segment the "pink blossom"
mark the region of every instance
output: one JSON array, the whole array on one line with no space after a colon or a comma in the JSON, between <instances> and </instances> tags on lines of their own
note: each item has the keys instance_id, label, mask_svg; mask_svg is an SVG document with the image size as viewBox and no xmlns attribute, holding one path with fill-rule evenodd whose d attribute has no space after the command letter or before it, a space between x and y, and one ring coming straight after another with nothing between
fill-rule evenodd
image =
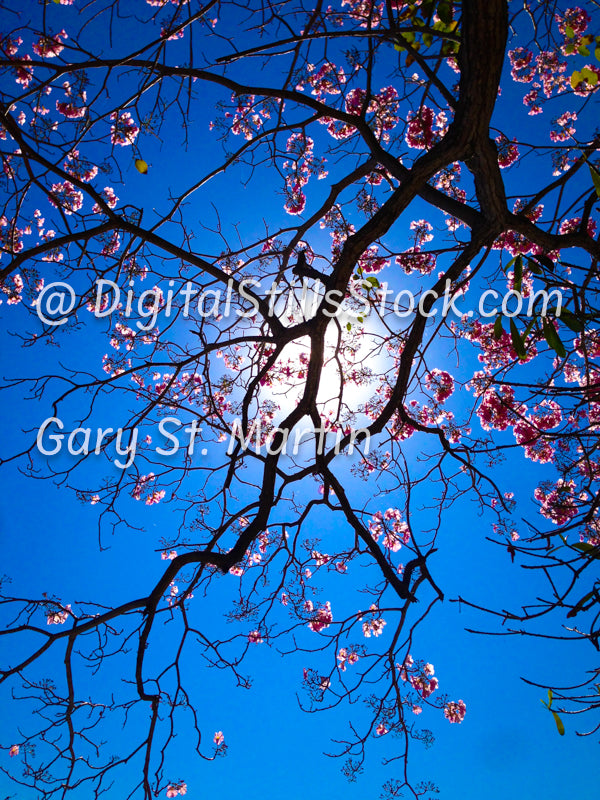
<instances>
[{"instance_id":1,"label":"pink blossom","mask_svg":"<svg viewBox=\"0 0 600 800\"><path fill-rule=\"evenodd\" d=\"M346 77L343 68L338 68L330 62L326 62L315 72L316 67L312 65L308 65L309 76L308 82L312 88L312 94L318 97L322 97L327 94L332 95L337 95L341 93L341 88L346 81Z\"/></svg>"},{"instance_id":2,"label":"pink blossom","mask_svg":"<svg viewBox=\"0 0 600 800\"><path fill-rule=\"evenodd\" d=\"M308 623L308 627L315 632L319 632L329 626L333 620L330 603L328 600L325 605L317 609L317 611L313 618Z\"/></svg>"},{"instance_id":3,"label":"pink blossom","mask_svg":"<svg viewBox=\"0 0 600 800\"><path fill-rule=\"evenodd\" d=\"M61 208L66 215L70 215L81 209L83 205L83 193L75 188L69 181L63 181L65 182L52 184L51 191L48 196L50 203L57 208Z\"/></svg>"},{"instance_id":4,"label":"pink blossom","mask_svg":"<svg viewBox=\"0 0 600 800\"><path fill-rule=\"evenodd\" d=\"M419 246L431 241L434 236L430 233L433 229L432 224L423 219L410 222L410 230L414 232L415 236L415 246Z\"/></svg>"},{"instance_id":5,"label":"pink blossom","mask_svg":"<svg viewBox=\"0 0 600 800\"><path fill-rule=\"evenodd\" d=\"M436 691L439 685L437 678L428 676L424 674L422 675L412 675L408 678L411 685L423 699L427 699L432 693Z\"/></svg>"},{"instance_id":6,"label":"pink blossom","mask_svg":"<svg viewBox=\"0 0 600 800\"><path fill-rule=\"evenodd\" d=\"M507 137L502 134L500 134L495 140L498 150L498 163L501 168L506 168L512 165L517 159L519 155L519 151L514 139L510 142Z\"/></svg>"},{"instance_id":7,"label":"pink blossom","mask_svg":"<svg viewBox=\"0 0 600 800\"><path fill-rule=\"evenodd\" d=\"M32 48L35 54L41 57L52 58L58 56L64 48L64 45L61 40L68 38L68 36L64 29L57 34L51 37L41 36L37 42L33 43Z\"/></svg>"},{"instance_id":8,"label":"pink blossom","mask_svg":"<svg viewBox=\"0 0 600 800\"><path fill-rule=\"evenodd\" d=\"M351 649L341 648L337 656L337 660L340 662L338 666L341 671L346 671L346 664L351 665L355 663L359 660L359 655L355 651Z\"/></svg>"},{"instance_id":9,"label":"pink blossom","mask_svg":"<svg viewBox=\"0 0 600 800\"><path fill-rule=\"evenodd\" d=\"M422 150L429 149L439 138L433 131L435 116L433 109L427 106L422 106L419 112L409 112L408 119L408 125L405 138L408 145L413 148Z\"/></svg>"},{"instance_id":10,"label":"pink blossom","mask_svg":"<svg viewBox=\"0 0 600 800\"><path fill-rule=\"evenodd\" d=\"M52 611L47 614L47 624L64 624L68 618L71 610L71 605L66 605L63 610L57 611Z\"/></svg>"},{"instance_id":11,"label":"pink blossom","mask_svg":"<svg viewBox=\"0 0 600 800\"><path fill-rule=\"evenodd\" d=\"M579 43L588 26L591 21L591 18L588 13L579 7L574 7L566 10L563 17L557 13L555 17L560 33L564 36L567 41L572 42ZM573 35L567 34L567 28L570 28Z\"/></svg>"},{"instance_id":12,"label":"pink blossom","mask_svg":"<svg viewBox=\"0 0 600 800\"><path fill-rule=\"evenodd\" d=\"M9 757L13 757L19 754L20 750L20 749L19 745L12 745L9 750Z\"/></svg>"},{"instance_id":13,"label":"pink blossom","mask_svg":"<svg viewBox=\"0 0 600 800\"><path fill-rule=\"evenodd\" d=\"M454 380L448 372L436 368L427 374L426 382L428 389L433 391L436 402L443 403L451 396L454 391Z\"/></svg>"},{"instance_id":14,"label":"pink blossom","mask_svg":"<svg viewBox=\"0 0 600 800\"><path fill-rule=\"evenodd\" d=\"M514 81L528 83L532 81L536 71L532 65L533 53L522 46L508 52L512 67L511 75Z\"/></svg>"},{"instance_id":15,"label":"pink blossom","mask_svg":"<svg viewBox=\"0 0 600 800\"><path fill-rule=\"evenodd\" d=\"M222 731L217 731L214 735L213 740L215 744L219 747L223 745L225 740L224 735Z\"/></svg>"},{"instance_id":16,"label":"pink blossom","mask_svg":"<svg viewBox=\"0 0 600 800\"><path fill-rule=\"evenodd\" d=\"M185 795L187 792L187 786L185 782L182 781L174 784L169 784L166 791L166 796L169 798L173 798L179 795Z\"/></svg>"},{"instance_id":17,"label":"pink blossom","mask_svg":"<svg viewBox=\"0 0 600 800\"><path fill-rule=\"evenodd\" d=\"M435 267L436 263L436 258L434 254L421 251L419 246L415 246L410 248L396 257L395 261L403 270L407 275L414 271L427 275L431 273Z\"/></svg>"},{"instance_id":18,"label":"pink blossom","mask_svg":"<svg viewBox=\"0 0 600 800\"><path fill-rule=\"evenodd\" d=\"M452 723L461 723L465 717L466 709L466 704L461 700L457 701L459 702L451 701L446 704L444 708L444 716Z\"/></svg>"},{"instance_id":19,"label":"pink blossom","mask_svg":"<svg viewBox=\"0 0 600 800\"><path fill-rule=\"evenodd\" d=\"M541 511L542 515L557 525L562 525L567 523L577 515L577 506L575 502L574 494L575 484L573 480L567 481L561 478L557 481L555 485L548 488L541 486L535 489L534 494L535 498L541 505Z\"/></svg>"},{"instance_id":20,"label":"pink blossom","mask_svg":"<svg viewBox=\"0 0 600 800\"><path fill-rule=\"evenodd\" d=\"M139 128L135 123L129 112L120 112L117 116L117 112L113 112L109 118L114 122L111 126L111 140L112 144L117 144L123 146L128 146L133 144L139 132Z\"/></svg>"},{"instance_id":21,"label":"pink blossom","mask_svg":"<svg viewBox=\"0 0 600 800\"><path fill-rule=\"evenodd\" d=\"M363 634L366 638L377 637L381 635L386 624L385 620L381 617L377 617L367 621L363 622L362 626ZM373 604L370 608L370 612L374 614L379 613L376 606Z\"/></svg>"},{"instance_id":22,"label":"pink blossom","mask_svg":"<svg viewBox=\"0 0 600 800\"><path fill-rule=\"evenodd\" d=\"M70 102L63 102L56 100L56 107L57 111L67 118L70 119L80 119L84 117L87 109L87 107L78 107Z\"/></svg>"}]
</instances>

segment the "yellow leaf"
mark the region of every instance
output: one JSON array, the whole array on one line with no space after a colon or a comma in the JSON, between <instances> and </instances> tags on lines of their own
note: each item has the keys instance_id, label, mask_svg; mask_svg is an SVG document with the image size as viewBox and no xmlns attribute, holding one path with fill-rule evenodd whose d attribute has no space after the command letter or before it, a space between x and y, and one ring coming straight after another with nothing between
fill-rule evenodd
<instances>
[{"instance_id":1,"label":"yellow leaf","mask_svg":"<svg viewBox=\"0 0 600 800\"><path fill-rule=\"evenodd\" d=\"M146 163L144 159L137 158L134 163L136 168L140 173L144 175L148 173L148 166L147 161Z\"/></svg>"}]
</instances>

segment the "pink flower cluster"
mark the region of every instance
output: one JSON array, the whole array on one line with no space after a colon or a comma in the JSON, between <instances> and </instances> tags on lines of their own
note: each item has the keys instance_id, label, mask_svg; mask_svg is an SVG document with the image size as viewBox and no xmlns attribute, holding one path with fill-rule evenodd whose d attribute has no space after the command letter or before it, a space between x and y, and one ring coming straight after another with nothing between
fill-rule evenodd
<instances>
[{"instance_id":1,"label":"pink flower cluster","mask_svg":"<svg viewBox=\"0 0 600 800\"><path fill-rule=\"evenodd\" d=\"M18 61L22 63L17 64L12 68L16 76L15 81L24 88L28 87L33 77L33 68L23 63L32 61L31 57L27 54L21 56L17 56L18 48L24 43L20 36L15 38L7 37L0 41L0 48L10 61Z\"/></svg>"},{"instance_id":2,"label":"pink flower cluster","mask_svg":"<svg viewBox=\"0 0 600 800\"><path fill-rule=\"evenodd\" d=\"M423 699L426 699L437 690L439 685L438 680L434 675L434 666L428 662L419 667L420 662L416 665L411 655L408 654L399 670L401 680L408 682Z\"/></svg>"},{"instance_id":3,"label":"pink flower cluster","mask_svg":"<svg viewBox=\"0 0 600 800\"><path fill-rule=\"evenodd\" d=\"M307 68L309 73L308 82L312 89L312 94L321 99L326 95L340 95L342 87L346 82L346 77L343 68L338 68L332 63L327 61L317 70L314 65L309 64Z\"/></svg>"},{"instance_id":4,"label":"pink flower cluster","mask_svg":"<svg viewBox=\"0 0 600 800\"><path fill-rule=\"evenodd\" d=\"M256 103L256 99L254 95L237 97L237 107L235 113L226 112L225 117L231 119L230 130L235 135L241 135L248 141L252 140L256 132L262 128L265 120L270 118L270 113L267 107L262 102ZM234 100L235 96L231 98Z\"/></svg>"},{"instance_id":5,"label":"pink flower cluster","mask_svg":"<svg viewBox=\"0 0 600 800\"><path fill-rule=\"evenodd\" d=\"M68 155L63 167L69 174L81 181L85 182L89 182L95 178L98 173L98 167L90 162L81 158L78 150L73 150Z\"/></svg>"},{"instance_id":6,"label":"pink flower cluster","mask_svg":"<svg viewBox=\"0 0 600 800\"><path fill-rule=\"evenodd\" d=\"M437 403L443 403L451 396L454 391L455 386L453 377L446 371L435 368L426 375L426 384L428 389L434 393L434 398Z\"/></svg>"},{"instance_id":7,"label":"pink flower cluster","mask_svg":"<svg viewBox=\"0 0 600 800\"><path fill-rule=\"evenodd\" d=\"M405 136L406 143L412 148L422 150L429 150L436 142L440 140L447 130L447 115L442 111L437 113L430 107L423 105L418 112L409 112L408 117L408 124Z\"/></svg>"},{"instance_id":8,"label":"pink flower cluster","mask_svg":"<svg viewBox=\"0 0 600 800\"><path fill-rule=\"evenodd\" d=\"M511 142L504 134L500 134L495 140L498 151L498 160L499 166L503 169L512 165L517 159L519 155L519 151L514 138Z\"/></svg>"},{"instance_id":9,"label":"pink flower cluster","mask_svg":"<svg viewBox=\"0 0 600 800\"><path fill-rule=\"evenodd\" d=\"M375 604L371 604L369 612L374 617L362 623L363 634L366 638L377 637L381 635L386 624L385 620L380 616L374 616L380 614Z\"/></svg>"},{"instance_id":10,"label":"pink flower cluster","mask_svg":"<svg viewBox=\"0 0 600 800\"><path fill-rule=\"evenodd\" d=\"M62 625L66 622L70 614L71 606L67 604L63 610L57 611L50 611L47 615L47 625L58 624Z\"/></svg>"},{"instance_id":11,"label":"pink flower cluster","mask_svg":"<svg viewBox=\"0 0 600 800\"><path fill-rule=\"evenodd\" d=\"M577 507L574 495L575 484L573 480L566 481L560 478L553 487L544 488L540 487L536 488L534 495L536 499L541 503L541 511L542 515L557 525L562 525L567 523L577 515Z\"/></svg>"},{"instance_id":12,"label":"pink flower cluster","mask_svg":"<svg viewBox=\"0 0 600 800\"><path fill-rule=\"evenodd\" d=\"M153 472L146 475L139 476L132 492L132 497L138 501L142 499L142 492L148 489L148 484L157 479ZM165 496L165 490L152 490L145 498L145 505L151 505L158 504Z\"/></svg>"},{"instance_id":13,"label":"pink flower cluster","mask_svg":"<svg viewBox=\"0 0 600 800\"><path fill-rule=\"evenodd\" d=\"M83 204L83 193L75 188L69 181L66 181L53 184L47 198L53 206L57 208L61 208L66 215L71 215L82 208Z\"/></svg>"},{"instance_id":14,"label":"pink flower cluster","mask_svg":"<svg viewBox=\"0 0 600 800\"><path fill-rule=\"evenodd\" d=\"M342 0L342 7L349 6L348 16L353 19L359 22L360 27L366 28L367 27L375 28L380 24L383 13L383 3L376 3L371 0Z\"/></svg>"},{"instance_id":15,"label":"pink flower cluster","mask_svg":"<svg viewBox=\"0 0 600 800\"><path fill-rule=\"evenodd\" d=\"M446 704L444 708L444 715L450 723L461 723L465 717L466 711L466 704L461 700L457 701L451 701Z\"/></svg>"},{"instance_id":16,"label":"pink flower cluster","mask_svg":"<svg viewBox=\"0 0 600 800\"><path fill-rule=\"evenodd\" d=\"M346 665L351 665L355 663L359 660L359 656L357 652L353 649L340 648L337 658L339 662L338 666L341 671L346 671Z\"/></svg>"},{"instance_id":17,"label":"pink flower cluster","mask_svg":"<svg viewBox=\"0 0 600 800\"><path fill-rule=\"evenodd\" d=\"M173 798L179 795L185 795L187 792L187 786L185 782L181 781L181 782L170 784L167 787L166 794L167 798Z\"/></svg>"},{"instance_id":18,"label":"pink flower cluster","mask_svg":"<svg viewBox=\"0 0 600 800\"><path fill-rule=\"evenodd\" d=\"M409 249L395 258L395 263L399 265L408 275L414 272L418 272L424 275L428 275L432 272L436 265L436 257L433 253L427 252L421 252L420 246L416 246Z\"/></svg>"},{"instance_id":19,"label":"pink flower cluster","mask_svg":"<svg viewBox=\"0 0 600 800\"><path fill-rule=\"evenodd\" d=\"M385 512L377 511L369 522L369 531L373 539L377 542L382 535L383 537L383 544L386 549L396 552L401 548L402 543L407 544L410 540L410 532L407 524L403 519L402 515L399 509L395 508L388 508Z\"/></svg>"},{"instance_id":20,"label":"pink flower cluster","mask_svg":"<svg viewBox=\"0 0 600 800\"><path fill-rule=\"evenodd\" d=\"M287 160L282 164L285 174L285 192L287 199L285 209L288 213L294 215L302 213L306 203L306 197L302 188L307 184L311 175L316 174L320 180L328 175L325 169L325 158L317 159L314 155L314 140L301 133L294 133L287 139L286 150L294 156L293 160Z\"/></svg>"},{"instance_id":21,"label":"pink flower cluster","mask_svg":"<svg viewBox=\"0 0 600 800\"><path fill-rule=\"evenodd\" d=\"M139 132L139 127L137 126L129 112L114 112L109 116L112 122L111 129L111 143L123 146L130 146L134 143Z\"/></svg>"},{"instance_id":22,"label":"pink flower cluster","mask_svg":"<svg viewBox=\"0 0 600 800\"><path fill-rule=\"evenodd\" d=\"M308 627L315 632L319 632L332 624L333 620L330 601L327 601L324 606L319 607L313 617L308 623ZM314 609L311 600L305 602L305 610L311 613Z\"/></svg>"},{"instance_id":23,"label":"pink flower cluster","mask_svg":"<svg viewBox=\"0 0 600 800\"><path fill-rule=\"evenodd\" d=\"M41 57L51 58L56 57L61 53L64 48L63 39L67 39L69 37L63 28L59 33L49 37L45 36L41 36L37 42L33 43L32 49L35 54Z\"/></svg>"}]
</instances>

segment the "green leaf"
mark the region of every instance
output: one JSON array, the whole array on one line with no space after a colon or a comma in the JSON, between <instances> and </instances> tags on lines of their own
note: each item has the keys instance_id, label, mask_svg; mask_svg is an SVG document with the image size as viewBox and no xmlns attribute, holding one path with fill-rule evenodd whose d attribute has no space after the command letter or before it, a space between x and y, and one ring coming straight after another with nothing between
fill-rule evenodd
<instances>
[{"instance_id":1,"label":"green leaf","mask_svg":"<svg viewBox=\"0 0 600 800\"><path fill-rule=\"evenodd\" d=\"M543 331L545 339L549 346L563 359L566 355L566 351L562 342L559 337L553 324L548 322L547 320L544 320L543 325Z\"/></svg>"},{"instance_id":2,"label":"green leaf","mask_svg":"<svg viewBox=\"0 0 600 800\"><path fill-rule=\"evenodd\" d=\"M536 259L540 264L551 272L555 272L555 263L546 255L541 253L536 255Z\"/></svg>"},{"instance_id":3,"label":"green leaf","mask_svg":"<svg viewBox=\"0 0 600 800\"><path fill-rule=\"evenodd\" d=\"M595 190L598 197L600 197L600 175L596 169L592 165L588 163L588 168L589 168Z\"/></svg>"},{"instance_id":4,"label":"green leaf","mask_svg":"<svg viewBox=\"0 0 600 800\"><path fill-rule=\"evenodd\" d=\"M452 21L452 12L450 4L446 0L442 0L439 4L437 10L437 14L440 19L444 24L449 25Z\"/></svg>"},{"instance_id":5,"label":"green leaf","mask_svg":"<svg viewBox=\"0 0 600 800\"><path fill-rule=\"evenodd\" d=\"M599 62L600 60L600 46L599 46L595 48L595 57Z\"/></svg>"},{"instance_id":6,"label":"green leaf","mask_svg":"<svg viewBox=\"0 0 600 800\"><path fill-rule=\"evenodd\" d=\"M591 599L594 595L594 591L592 590L578 601L576 605L567 613L567 618L571 618L577 615L583 608L587 601Z\"/></svg>"},{"instance_id":7,"label":"green leaf","mask_svg":"<svg viewBox=\"0 0 600 800\"><path fill-rule=\"evenodd\" d=\"M352 328L351 322L350 324L349 321L346 325L346 328L348 332L350 332Z\"/></svg>"},{"instance_id":8,"label":"green leaf","mask_svg":"<svg viewBox=\"0 0 600 800\"><path fill-rule=\"evenodd\" d=\"M507 262L507 264L503 266L503 271L506 273L508 269L512 267L515 263L517 259L517 255Z\"/></svg>"},{"instance_id":9,"label":"green leaf","mask_svg":"<svg viewBox=\"0 0 600 800\"><path fill-rule=\"evenodd\" d=\"M580 543L582 542L575 544L574 543L573 548L578 550L583 553L591 556L596 559L600 559L600 553L598 550L598 548L588 543Z\"/></svg>"},{"instance_id":10,"label":"green leaf","mask_svg":"<svg viewBox=\"0 0 600 800\"><path fill-rule=\"evenodd\" d=\"M534 315L531 321L525 330L523 337L523 338L525 342L527 338L535 324L538 318Z\"/></svg>"},{"instance_id":11,"label":"green leaf","mask_svg":"<svg viewBox=\"0 0 600 800\"><path fill-rule=\"evenodd\" d=\"M553 693L551 689L549 687L548 692L548 709L551 706L553 698Z\"/></svg>"},{"instance_id":12,"label":"green leaf","mask_svg":"<svg viewBox=\"0 0 600 800\"><path fill-rule=\"evenodd\" d=\"M510 322L510 330L512 343L515 351L520 360L526 360L526 352L525 348L524 343L520 335L515 323L511 317Z\"/></svg>"},{"instance_id":13,"label":"green leaf","mask_svg":"<svg viewBox=\"0 0 600 800\"><path fill-rule=\"evenodd\" d=\"M430 33L423 33L422 39L425 47L429 47L432 45L433 41L433 35Z\"/></svg>"},{"instance_id":14,"label":"green leaf","mask_svg":"<svg viewBox=\"0 0 600 800\"><path fill-rule=\"evenodd\" d=\"M539 264L533 259L528 259L528 269L533 273L538 275L543 274L543 270Z\"/></svg>"},{"instance_id":15,"label":"green leaf","mask_svg":"<svg viewBox=\"0 0 600 800\"><path fill-rule=\"evenodd\" d=\"M558 732L562 737L565 733L565 730L564 725L558 714L554 711L551 711L555 721Z\"/></svg>"},{"instance_id":16,"label":"green leaf","mask_svg":"<svg viewBox=\"0 0 600 800\"><path fill-rule=\"evenodd\" d=\"M581 73L576 70L571 76L570 82L572 89L576 89L578 85L582 82L583 78Z\"/></svg>"},{"instance_id":17,"label":"green leaf","mask_svg":"<svg viewBox=\"0 0 600 800\"><path fill-rule=\"evenodd\" d=\"M569 26L565 26L565 35L569 38L574 38L575 34L573 29Z\"/></svg>"},{"instance_id":18,"label":"green leaf","mask_svg":"<svg viewBox=\"0 0 600 800\"><path fill-rule=\"evenodd\" d=\"M567 309L561 309L561 314L556 318L561 320L569 329L576 333L581 333L585 328L584 322Z\"/></svg>"},{"instance_id":19,"label":"green leaf","mask_svg":"<svg viewBox=\"0 0 600 800\"><path fill-rule=\"evenodd\" d=\"M514 288L516 292L520 293L522 287L523 267L523 263L522 256L518 255L515 261L514 274Z\"/></svg>"},{"instance_id":20,"label":"green leaf","mask_svg":"<svg viewBox=\"0 0 600 800\"><path fill-rule=\"evenodd\" d=\"M496 319L494 323L493 335L495 340L498 341L502 337L503 333L502 318L501 314L499 314Z\"/></svg>"},{"instance_id":21,"label":"green leaf","mask_svg":"<svg viewBox=\"0 0 600 800\"><path fill-rule=\"evenodd\" d=\"M146 175L148 172L148 164L142 158L137 158L134 163L136 168L142 175Z\"/></svg>"},{"instance_id":22,"label":"green leaf","mask_svg":"<svg viewBox=\"0 0 600 800\"><path fill-rule=\"evenodd\" d=\"M573 54L575 51L575 45L573 44L567 44L565 48L565 54L568 55Z\"/></svg>"},{"instance_id":23,"label":"green leaf","mask_svg":"<svg viewBox=\"0 0 600 800\"><path fill-rule=\"evenodd\" d=\"M374 287L378 289L380 285L379 282L377 278L373 276L370 276L365 279Z\"/></svg>"},{"instance_id":24,"label":"green leaf","mask_svg":"<svg viewBox=\"0 0 600 800\"><path fill-rule=\"evenodd\" d=\"M580 45L577 52L580 55L587 57L591 54L589 50L584 44Z\"/></svg>"},{"instance_id":25,"label":"green leaf","mask_svg":"<svg viewBox=\"0 0 600 800\"><path fill-rule=\"evenodd\" d=\"M581 77L588 82L590 86L596 85L598 81L598 77L597 73L585 66L581 71Z\"/></svg>"},{"instance_id":26,"label":"green leaf","mask_svg":"<svg viewBox=\"0 0 600 800\"><path fill-rule=\"evenodd\" d=\"M359 323L363 323L364 322L364 318L362 316L358 316L357 319L357 320Z\"/></svg>"}]
</instances>

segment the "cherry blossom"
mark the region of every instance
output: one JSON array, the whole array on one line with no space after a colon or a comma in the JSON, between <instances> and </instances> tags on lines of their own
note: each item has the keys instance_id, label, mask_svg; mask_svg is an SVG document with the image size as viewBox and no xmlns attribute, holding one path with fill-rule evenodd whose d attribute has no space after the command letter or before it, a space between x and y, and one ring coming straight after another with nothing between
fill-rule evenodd
<instances>
[{"instance_id":1,"label":"cherry blossom","mask_svg":"<svg viewBox=\"0 0 600 800\"><path fill-rule=\"evenodd\" d=\"M315 632L319 632L332 625L333 619L330 602L328 600L324 606L319 607L313 617L308 623L308 627Z\"/></svg>"},{"instance_id":2,"label":"cherry blossom","mask_svg":"<svg viewBox=\"0 0 600 800\"><path fill-rule=\"evenodd\" d=\"M181 781L177 783L167 785L166 796L169 798L173 798L179 795L185 795L187 792L187 786L185 782Z\"/></svg>"},{"instance_id":3,"label":"cherry blossom","mask_svg":"<svg viewBox=\"0 0 600 800\"><path fill-rule=\"evenodd\" d=\"M52 184L51 191L48 196L50 203L57 208L60 208L67 215L71 215L80 210L83 205L83 193L75 188L69 181L66 181L58 183Z\"/></svg>"},{"instance_id":4,"label":"cherry blossom","mask_svg":"<svg viewBox=\"0 0 600 800\"><path fill-rule=\"evenodd\" d=\"M451 701L446 704L444 708L444 715L449 722L454 723L461 723L465 717L466 709L466 704L461 700L457 701L459 702Z\"/></svg>"},{"instance_id":5,"label":"cherry blossom","mask_svg":"<svg viewBox=\"0 0 600 800\"><path fill-rule=\"evenodd\" d=\"M56 610L48 612L47 617L47 624L59 624L61 625L65 623L70 615L71 610L71 606L67 605L61 610Z\"/></svg>"},{"instance_id":6,"label":"cherry blossom","mask_svg":"<svg viewBox=\"0 0 600 800\"><path fill-rule=\"evenodd\" d=\"M133 145L139 132L139 128L135 123L129 112L114 112L109 116L112 122L111 129L111 143L123 146L128 146Z\"/></svg>"},{"instance_id":7,"label":"cherry blossom","mask_svg":"<svg viewBox=\"0 0 600 800\"><path fill-rule=\"evenodd\" d=\"M63 28L59 33L49 37L41 36L37 42L33 43L32 48L35 54L41 57L50 58L58 57L64 48L63 40L69 38L66 32Z\"/></svg>"}]
</instances>

